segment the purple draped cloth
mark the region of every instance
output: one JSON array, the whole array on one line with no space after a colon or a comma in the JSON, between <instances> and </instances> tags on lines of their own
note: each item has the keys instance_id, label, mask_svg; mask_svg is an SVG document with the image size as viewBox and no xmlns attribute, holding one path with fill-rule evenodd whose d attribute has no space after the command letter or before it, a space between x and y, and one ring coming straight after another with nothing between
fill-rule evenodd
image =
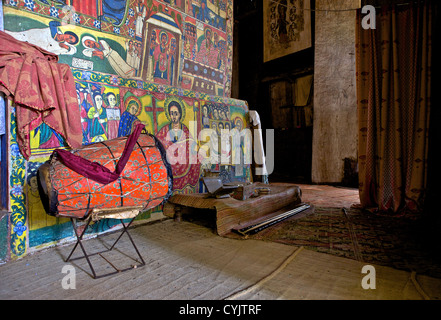
<instances>
[{"instance_id":1,"label":"purple draped cloth","mask_svg":"<svg viewBox=\"0 0 441 320\"><path fill-rule=\"evenodd\" d=\"M90 161L63 149L56 149L54 152L60 161L69 168L85 177L102 184L108 184L118 179L131 155L135 144L137 141L144 127L144 124L139 123L129 137L126 142L124 150L120 158L114 171L112 172L107 168L96 162Z\"/></svg>"}]
</instances>

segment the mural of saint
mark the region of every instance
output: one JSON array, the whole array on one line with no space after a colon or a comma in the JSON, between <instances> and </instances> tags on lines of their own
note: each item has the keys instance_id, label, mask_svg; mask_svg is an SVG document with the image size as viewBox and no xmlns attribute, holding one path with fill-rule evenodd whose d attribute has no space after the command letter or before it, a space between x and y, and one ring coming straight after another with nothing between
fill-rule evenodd
<instances>
[{"instance_id":1,"label":"mural of saint","mask_svg":"<svg viewBox=\"0 0 441 320\"><path fill-rule=\"evenodd\" d=\"M213 165L218 165L220 162L220 154L219 152L220 148L219 143L220 145L220 139L219 141L220 134L219 129L217 123L213 121L211 124L211 129L212 129L209 142L210 144L210 164Z\"/></svg>"},{"instance_id":2,"label":"mural of saint","mask_svg":"<svg viewBox=\"0 0 441 320\"><path fill-rule=\"evenodd\" d=\"M126 49L127 54L126 59L127 64L134 68L137 75L140 63L141 49L141 42L135 41L131 39L126 42Z\"/></svg>"},{"instance_id":3,"label":"mural of saint","mask_svg":"<svg viewBox=\"0 0 441 320\"><path fill-rule=\"evenodd\" d=\"M204 37L201 42L197 56L197 61L203 64L216 68L219 66L218 59L219 49L214 46L213 39L212 30L210 27L206 27L204 33Z\"/></svg>"},{"instance_id":4,"label":"mural of saint","mask_svg":"<svg viewBox=\"0 0 441 320\"><path fill-rule=\"evenodd\" d=\"M103 98L100 90L92 91L92 95L95 105L89 109L88 114L88 118L91 119L91 124L89 132L92 142L95 142L107 140L107 113L105 108L103 108Z\"/></svg>"},{"instance_id":5,"label":"mural of saint","mask_svg":"<svg viewBox=\"0 0 441 320\"><path fill-rule=\"evenodd\" d=\"M204 105L202 108L203 113L202 116L202 122L203 128L208 128L210 127L209 118L209 107L208 105Z\"/></svg>"},{"instance_id":6,"label":"mural of saint","mask_svg":"<svg viewBox=\"0 0 441 320\"><path fill-rule=\"evenodd\" d=\"M71 55L75 54L77 50L75 46L80 40L75 32L69 31L62 32L57 28L61 26L61 22L57 21L49 21L49 27L43 28L34 28L23 31L13 32L6 30L4 31L16 39L22 41L28 42L38 46L45 50L58 55Z\"/></svg>"},{"instance_id":7,"label":"mural of saint","mask_svg":"<svg viewBox=\"0 0 441 320\"><path fill-rule=\"evenodd\" d=\"M116 138L118 135L118 131L121 113L120 115L120 109L119 109L117 96L112 92L108 92L106 95L106 100L108 105L106 108L107 118L108 136L108 140Z\"/></svg>"},{"instance_id":8,"label":"mural of saint","mask_svg":"<svg viewBox=\"0 0 441 320\"><path fill-rule=\"evenodd\" d=\"M135 66L135 61L136 57L135 52L135 48L134 41L131 39L130 39L126 41L126 50L127 54L126 59L127 64L128 64L133 67Z\"/></svg>"},{"instance_id":9,"label":"mural of saint","mask_svg":"<svg viewBox=\"0 0 441 320\"><path fill-rule=\"evenodd\" d=\"M79 107L81 118L82 131L83 135L83 139L82 144L88 144L92 141L90 141L89 131L91 123L91 119L88 118L88 113L92 106L91 95L89 86L78 82L76 82L76 86L77 96Z\"/></svg>"},{"instance_id":10,"label":"mural of saint","mask_svg":"<svg viewBox=\"0 0 441 320\"><path fill-rule=\"evenodd\" d=\"M149 51L148 68L147 80L149 81L153 81L153 68L155 63L154 60L154 52L156 51L156 47L160 44L157 43L157 38L156 29L154 29L151 34L150 37Z\"/></svg>"},{"instance_id":11,"label":"mural of saint","mask_svg":"<svg viewBox=\"0 0 441 320\"><path fill-rule=\"evenodd\" d=\"M154 62L153 77L155 82L163 84L172 84L174 57L176 46L176 38L169 39L169 34L162 30L159 34L159 45L155 45L152 53ZM174 47L170 49L172 42Z\"/></svg>"},{"instance_id":12,"label":"mural of saint","mask_svg":"<svg viewBox=\"0 0 441 320\"><path fill-rule=\"evenodd\" d=\"M184 54L185 59L194 60L196 55L196 45L195 47L196 39L196 34L197 34L196 30L196 26L191 23L186 23L185 30Z\"/></svg>"},{"instance_id":13,"label":"mural of saint","mask_svg":"<svg viewBox=\"0 0 441 320\"><path fill-rule=\"evenodd\" d=\"M144 24L144 21L146 17L147 12L146 11L146 6L143 2L143 0L138 0L135 8L136 12L135 33L135 39L139 41L142 41L142 37Z\"/></svg>"},{"instance_id":14,"label":"mural of saint","mask_svg":"<svg viewBox=\"0 0 441 320\"><path fill-rule=\"evenodd\" d=\"M170 75L169 84L172 85L173 83L172 77L173 77L175 65L175 61L176 43L176 38L173 37L170 42L170 54L169 52L170 60Z\"/></svg>"},{"instance_id":15,"label":"mural of saint","mask_svg":"<svg viewBox=\"0 0 441 320\"><path fill-rule=\"evenodd\" d=\"M107 41L103 40L96 41L96 39L87 35L83 36L81 41L85 49L82 51L85 56L90 58L94 56L98 57L101 59L106 59L117 74L122 77L134 77L136 74L136 69L130 65L121 57L119 53L111 48Z\"/></svg>"},{"instance_id":16,"label":"mural of saint","mask_svg":"<svg viewBox=\"0 0 441 320\"><path fill-rule=\"evenodd\" d=\"M125 100L126 109L121 116L119 124L118 133L118 137L130 135L135 123L139 122L138 116L141 112L141 105L139 101L136 97L131 97Z\"/></svg>"},{"instance_id":17,"label":"mural of saint","mask_svg":"<svg viewBox=\"0 0 441 320\"><path fill-rule=\"evenodd\" d=\"M160 129L156 136L163 144L167 152L167 157L172 167L173 179L173 190L182 190L189 186L193 187L199 182L201 163L197 161L197 144L191 135L189 129L183 122L185 115L185 108L180 100L174 99L167 99L165 103L166 115L170 122Z\"/></svg>"}]
</instances>

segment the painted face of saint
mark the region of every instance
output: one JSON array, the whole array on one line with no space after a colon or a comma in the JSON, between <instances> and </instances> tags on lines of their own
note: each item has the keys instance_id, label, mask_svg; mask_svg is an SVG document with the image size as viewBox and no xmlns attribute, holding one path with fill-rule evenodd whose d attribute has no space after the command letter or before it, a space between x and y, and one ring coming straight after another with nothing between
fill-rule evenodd
<instances>
[{"instance_id":1,"label":"painted face of saint","mask_svg":"<svg viewBox=\"0 0 441 320\"><path fill-rule=\"evenodd\" d=\"M167 36L164 32L161 36L161 42L162 46L165 46L167 43Z\"/></svg>"},{"instance_id":2,"label":"painted face of saint","mask_svg":"<svg viewBox=\"0 0 441 320\"><path fill-rule=\"evenodd\" d=\"M102 108L103 100L102 96L100 95L96 95L94 99L95 99L95 103L97 108L100 109Z\"/></svg>"},{"instance_id":3,"label":"painted face of saint","mask_svg":"<svg viewBox=\"0 0 441 320\"><path fill-rule=\"evenodd\" d=\"M38 191L38 189L37 176L32 176L34 177L31 177L29 181L30 187L33 192Z\"/></svg>"},{"instance_id":4,"label":"painted face of saint","mask_svg":"<svg viewBox=\"0 0 441 320\"><path fill-rule=\"evenodd\" d=\"M116 101L116 97L112 94L111 93L108 97L109 106L113 108L114 107L115 107L117 102Z\"/></svg>"},{"instance_id":5,"label":"painted face of saint","mask_svg":"<svg viewBox=\"0 0 441 320\"><path fill-rule=\"evenodd\" d=\"M128 108L128 112L133 115L137 115L136 114L138 111L138 105L135 103L131 103Z\"/></svg>"},{"instance_id":6,"label":"painted face of saint","mask_svg":"<svg viewBox=\"0 0 441 320\"><path fill-rule=\"evenodd\" d=\"M239 131L242 130L242 124L240 120L238 120L235 122L235 126Z\"/></svg>"},{"instance_id":7,"label":"painted face of saint","mask_svg":"<svg viewBox=\"0 0 441 320\"><path fill-rule=\"evenodd\" d=\"M174 124L178 124L180 121L181 115L179 111L178 107L174 106L171 106L170 109L169 113L171 118L172 123Z\"/></svg>"},{"instance_id":8,"label":"painted face of saint","mask_svg":"<svg viewBox=\"0 0 441 320\"><path fill-rule=\"evenodd\" d=\"M85 46L93 49L99 49L100 46L99 45L96 41L90 40L89 39L84 41Z\"/></svg>"},{"instance_id":9,"label":"painted face of saint","mask_svg":"<svg viewBox=\"0 0 441 320\"><path fill-rule=\"evenodd\" d=\"M70 44L75 44L77 42L77 38L71 34L63 34L64 41Z\"/></svg>"},{"instance_id":10,"label":"painted face of saint","mask_svg":"<svg viewBox=\"0 0 441 320\"><path fill-rule=\"evenodd\" d=\"M211 41L212 35L211 29L207 28L205 32L205 36L207 39L207 40Z\"/></svg>"}]
</instances>

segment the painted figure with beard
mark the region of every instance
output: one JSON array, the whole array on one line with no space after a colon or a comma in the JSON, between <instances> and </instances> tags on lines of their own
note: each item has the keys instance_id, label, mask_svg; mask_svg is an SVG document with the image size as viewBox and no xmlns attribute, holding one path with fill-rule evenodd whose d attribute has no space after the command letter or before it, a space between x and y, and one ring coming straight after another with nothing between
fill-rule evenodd
<instances>
[{"instance_id":1,"label":"painted figure with beard","mask_svg":"<svg viewBox=\"0 0 441 320\"><path fill-rule=\"evenodd\" d=\"M197 143L193 138L188 128L183 122L185 115L185 109L180 101L174 100L166 101L166 116L171 121L160 129L156 136L163 144L167 152L167 158L171 164L173 176L173 190L183 190L187 188L193 189L197 184L199 180L201 164L197 160Z\"/></svg>"}]
</instances>

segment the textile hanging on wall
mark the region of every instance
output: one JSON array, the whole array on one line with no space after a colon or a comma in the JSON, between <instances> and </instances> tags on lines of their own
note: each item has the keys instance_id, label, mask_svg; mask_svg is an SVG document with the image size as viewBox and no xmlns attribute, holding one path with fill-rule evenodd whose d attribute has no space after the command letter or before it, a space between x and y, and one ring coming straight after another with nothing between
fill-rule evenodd
<instances>
[{"instance_id":1,"label":"textile hanging on wall","mask_svg":"<svg viewBox=\"0 0 441 320\"><path fill-rule=\"evenodd\" d=\"M302 0L263 0L264 50L264 62L279 58L305 49L311 47L311 20L310 1Z\"/></svg>"},{"instance_id":2,"label":"textile hanging on wall","mask_svg":"<svg viewBox=\"0 0 441 320\"><path fill-rule=\"evenodd\" d=\"M306 75L308 76L301 77L296 79L295 84L295 106L305 106L309 104L312 90L313 79L313 75Z\"/></svg>"},{"instance_id":3,"label":"textile hanging on wall","mask_svg":"<svg viewBox=\"0 0 441 320\"><path fill-rule=\"evenodd\" d=\"M29 159L30 153L30 132L43 123L47 125L63 137L71 148L79 148L82 143L82 136L80 114L78 110L78 104L74 80L70 67L65 64L58 64L58 56L34 45L19 41L0 30L0 90L16 105L17 129L17 141L21 152L25 159Z\"/></svg>"},{"instance_id":4,"label":"textile hanging on wall","mask_svg":"<svg viewBox=\"0 0 441 320\"><path fill-rule=\"evenodd\" d=\"M313 120L313 115L311 101L313 75L300 78L293 82L283 81L279 81L269 85L272 114L272 124L273 128L303 128L312 126Z\"/></svg>"},{"instance_id":5,"label":"textile hanging on wall","mask_svg":"<svg viewBox=\"0 0 441 320\"><path fill-rule=\"evenodd\" d=\"M431 8L429 2L384 9L377 13L376 29L363 29L361 22L363 15L359 9L357 13L356 53L357 69L357 94L359 121L359 188L361 205L366 208L372 208L376 210L397 212L416 211L422 207L427 179L428 135L430 106L431 30Z\"/></svg>"},{"instance_id":6,"label":"textile hanging on wall","mask_svg":"<svg viewBox=\"0 0 441 320\"><path fill-rule=\"evenodd\" d=\"M295 123L297 128L304 127L308 127L312 126L313 122L313 115L311 101L313 82L313 75L308 75L296 79L295 84L295 101L294 106L302 108L296 108L296 113L295 119L298 119Z\"/></svg>"}]
</instances>

